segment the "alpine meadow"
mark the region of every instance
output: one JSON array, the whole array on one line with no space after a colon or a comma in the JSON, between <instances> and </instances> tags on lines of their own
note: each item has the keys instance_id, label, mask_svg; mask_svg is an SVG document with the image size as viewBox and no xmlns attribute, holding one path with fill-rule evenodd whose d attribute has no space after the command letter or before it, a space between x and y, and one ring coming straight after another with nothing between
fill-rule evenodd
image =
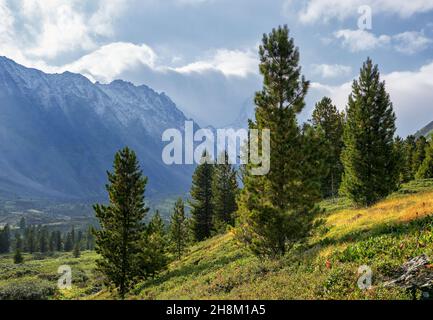
<instances>
[{"instance_id":1,"label":"alpine meadow","mask_svg":"<svg viewBox=\"0 0 433 320\"><path fill-rule=\"evenodd\" d=\"M180 315L198 318L208 312L228 316L265 316L271 307L262 300L433 300L433 85L431 1L421 1L403 13L397 2L368 1L359 9L356 0L343 5L328 1L244 1L173 1L139 4L123 1L86 5L77 0L53 6L22 1L22 7L0 0L0 73L0 300L128 300L165 301L163 317ZM220 301L215 311L193 304L195 300ZM381 26L392 20L399 24L399 29ZM164 26L155 17L168 21ZM193 13L197 20L187 22Z\"/></svg>"}]
</instances>

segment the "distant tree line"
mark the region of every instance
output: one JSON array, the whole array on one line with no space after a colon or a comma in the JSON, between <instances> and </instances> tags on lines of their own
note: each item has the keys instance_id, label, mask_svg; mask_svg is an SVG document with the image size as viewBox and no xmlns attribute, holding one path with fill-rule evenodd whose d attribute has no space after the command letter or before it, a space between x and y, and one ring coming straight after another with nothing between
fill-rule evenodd
<instances>
[{"instance_id":1,"label":"distant tree line","mask_svg":"<svg viewBox=\"0 0 433 320\"><path fill-rule=\"evenodd\" d=\"M94 236L92 231L93 227L89 227L86 231L79 230L77 231L73 226L70 232L63 233L57 230L49 230L48 226L38 225L27 225L24 216L20 221L19 226L12 230L10 226L6 225L0 232L0 254L10 253L12 249L13 251L23 253L36 253L65 252L74 252L78 257L80 250L94 250L95 244Z\"/></svg>"}]
</instances>

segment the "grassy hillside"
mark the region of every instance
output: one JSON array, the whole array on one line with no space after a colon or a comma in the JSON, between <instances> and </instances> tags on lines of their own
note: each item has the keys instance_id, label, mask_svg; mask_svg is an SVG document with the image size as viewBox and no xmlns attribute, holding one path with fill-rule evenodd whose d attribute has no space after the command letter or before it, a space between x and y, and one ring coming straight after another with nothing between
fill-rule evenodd
<instances>
[{"instance_id":1,"label":"grassy hillside","mask_svg":"<svg viewBox=\"0 0 433 320\"><path fill-rule=\"evenodd\" d=\"M276 261L256 258L236 242L231 232L195 245L182 260L171 263L166 271L156 279L139 284L130 295L129 299L412 299L411 293L397 288L391 289L380 286L384 281L395 274L404 262L424 253L433 257L433 180L412 182L387 199L370 208L355 209L342 199L323 202L322 206L326 211L319 221L315 234L304 243L299 245L284 257ZM74 288L69 291L49 291L48 296L58 299L108 299L112 297L102 286L100 278L94 274L95 253L84 253L81 258L75 259L66 253L39 261L26 255L27 260L23 266L13 266L11 255L0 258L0 296L13 283L19 283L23 286L31 284L49 287L57 282L57 267L62 264L71 264L74 277ZM362 265L368 265L373 271L373 289L364 292L357 288L358 268Z\"/></svg>"}]
</instances>

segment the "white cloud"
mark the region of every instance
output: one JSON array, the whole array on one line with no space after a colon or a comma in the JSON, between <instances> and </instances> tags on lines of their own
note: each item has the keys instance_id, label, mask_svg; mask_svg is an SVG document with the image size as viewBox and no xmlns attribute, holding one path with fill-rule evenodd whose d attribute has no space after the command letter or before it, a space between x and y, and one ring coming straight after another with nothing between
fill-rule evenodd
<instances>
[{"instance_id":1,"label":"white cloud","mask_svg":"<svg viewBox=\"0 0 433 320\"><path fill-rule=\"evenodd\" d=\"M385 35L375 36L374 34L367 31L358 29L358 30L343 29L338 31L333 34L338 39L342 39L342 43L344 47L348 48L350 51L355 52L370 50L388 45L391 41L391 36Z\"/></svg>"},{"instance_id":2,"label":"white cloud","mask_svg":"<svg viewBox=\"0 0 433 320\"><path fill-rule=\"evenodd\" d=\"M417 13L426 12L433 10L433 1L429 0L412 0L410 1L404 0L331 0L308 0L299 13L299 20L304 23L311 23L319 21L323 21L326 22L332 19L337 19L342 20L349 17L358 16L358 8L364 5L368 5L372 7L373 14L381 13L392 14L404 18L410 17Z\"/></svg>"},{"instance_id":3,"label":"white cloud","mask_svg":"<svg viewBox=\"0 0 433 320\"><path fill-rule=\"evenodd\" d=\"M104 82L108 82L113 80L122 73L135 67L140 65L144 65L152 68L156 68L155 64L157 57L152 48L144 44L140 45L136 45L131 43L118 42L103 46L91 53L84 56L78 60L72 63L59 68L60 71L69 71L84 74L90 79L94 81L96 80Z\"/></svg>"},{"instance_id":4,"label":"white cloud","mask_svg":"<svg viewBox=\"0 0 433 320\"><path fill-rule=\"evenodd\" d=\"M401 33L393 36L393 40L396 42L395 47L396 50L402 53L411 55L424 50L428 48L433 42L430 38L426 37L423 32L408 31L408 32Z\"/></svg>"},{"instance_id":5,"label":"white cloud","mask_svg":"<svg viewBox=\"0 0 433 320\"><path fill-rule=\"evenodd\" d=\"M350 75L353 69L349 66L342 65L336 64L331 65L327 64L315 64L313 65L312 66L312 72L317 75L319 75L323 78L335 78L337 77Z\"/></svg>"},{"instance_id":6,"label":"white cloud","mask_svg":"<svg viewBox=\"0 0 433 320\"><path fill-rule=\"evenodd\" d=\"M224 49L219 49L209 58L191 63L181 67L172 69L180 73L201 73L209 71L218 71L222 73L226 76L232 76L245 77L251 73L256 73L258 68L259 63L255 54L251 51L230 50Z\"/></svg>"},{"instance_id":7,"label":"white cloud","mask_svg":"<svg viewBox=\"0 0 433 320\"><path fill-rule=\"evenodd\" d=\"M386 88L389 93L395 109L397 117L397 121L398 133L403 136L414 133L429 122L433 120L433 114L431 102L433 99L433 63L430 63L415 71L410 71L394 72L381 76L386 83ZM348 97L351 91L351 81L338 86L329 86L318 83L312 83L311 88L322 95L327 95L331 97L336 105L342 110L346 107Z\"/></svg>"},{"instance_id":8,"label":"white cloud","mask_svg":"<svg viewBox=\"0 0 433 320\"><path fill-rule=\"evenodd\" d=\"M100 37L108 37L113 35L112 25L116 17L121 13L125 6L126 0L95 1L91 6L87 7L81 0L52 0L48 1L30 0L22 0L14 2L10 0L0 0L0 41L0 54L4 54L22 63L30 64L36 63L38 59L53 59L64 53L72 53L78 50L87 51L94 50L97 46L96 39ZM14 11L11 11L12 2ZM15 24L15 20L20 22Z\"/></svg>"}]
</instances>

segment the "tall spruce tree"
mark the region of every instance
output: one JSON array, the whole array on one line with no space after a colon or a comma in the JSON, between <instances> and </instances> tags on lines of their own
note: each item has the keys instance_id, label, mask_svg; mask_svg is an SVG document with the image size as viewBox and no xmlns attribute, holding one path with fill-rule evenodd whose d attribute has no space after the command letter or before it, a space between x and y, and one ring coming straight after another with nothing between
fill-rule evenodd
<instances>
[{"instance_id":1,"label":"tall spruce tree","mask_svg":"<svg viewBox=\"0 0 433 320\"><path fill-rule=\"evenodd\" d=\"M255 116L256 120L248 122L250 129L270 129L270 172L266 175L253 175L253 170L257 165L249 163L243 168L242 175L244 187L241 192L239 200L239 226L237 230L238 237L248 245L255 254L274 257L283 254L297 241L308 235L317 212L315 204L321 197L319 171L323 167L317 153L318 141L312 128L307 126L303 129L298 126L297 116L305 107L304 98L310 85L301 74L299 63L299 53L292 38L289 38L289 29L285 26L274 30L268 35L264 34L260 52L260 72L264 77L263 90L256 93L255 101L256 107Z\"/></svg>"},{"instance_id":2,"label":"tall spruce tree","mask_svg":"<svg viewBox=\"0 0 433 320\"><path fill-rule=\"evenodd\" d=\"M433 178L433 139L428 145L426 149L426 151L425 158L416 175L417 180L418 179L428 179Z\"/></svg>"},{"instance_id":3,"label":"tall spruce tree","mask_svg":"<svg viewBox=\"0 0 433 320\"><path fill-rule=\"evenodd\" d=\"M343 140L344 117L333 104L331 99L325 96L321 101L316 104L312 117L312 123L315 128L323 130L324 146L326 151L325 154L325 167L327 174L323 177L322 184L322 191L324 198L337 196L341 181L343 170L343 166L341 160L341 153L344 145Z\"/></svg>"},{"instance_id":4,"label":"tall spruce tree","mask_svg":"<svg viewBox=\"0 0 433 320\"><path fill-rule=\"evenodd\" d=\"M405 139L403 149L403 159L404 163L401 174L401 182L404 183L408 182L414 179L415 178L415 174L413 171L413 167L414 155L416 151L416 140L415 136L411 135L410 135Z\"/></svg>"},{"instance_id":5,"label":"tall spruce tree","mask_svg":"<svg viewBox=\"0 0 433 320\"><path fill-rule=\"evenodd\" d=\"M389 96L385 89L385 83L381 82L378 66L374 64L369 57L360 71L360 79L353 82L352 89L347 108L347 119L344 134L345 149L342 154L342 159L344 166L344 172L341 191L356 204L366 206L370 205L383 198L396 189L398 182L398 158L394 151L394 135L396 130L395 123L396 119Z\"/></svg>"},{"instance_id":6,"label":"tall spruce tree","mask_svg":"<svg viewBox=\"0 0 433 320\"><path fill-rule=\"evenodd\" d=\"M11 242L10 229L9 225L7 223L0 231L0 253L9 253L10 249Z\"/></svg>"},{"instance_id":7,"label":"tall spruce tree","mask_svg":"<svg viewBox=\"0 0 433 320\"><path fill-rule=\"evenodd\" d=\"M191 207L192 223L192 230L195 240L200 241L204 240L209 237L210 237L213 229L213 216L214 214L212 188L212 182L214 171L214 165L211 160L209 154L205 151L202 156L200 163L195 170L192 178L191 197L189 203Z\"/></svg>"},{"instance_id":8,"label":"tall spruce tree","mask_svg":"<svg viewBox=\"0 0 433 320\"><path fill-rule=\"evenodd\" d=\"M138 258L142 250L141 243L145 229L144 218L148 210L144 201L144 195L147 178L142 175L135 153L127 147L115 154L113 172L107 172L109 183L106 187L110 202L108 206L98 204L94 205L94 210L102 229L95 232L96 244L96 251L102 256L97 262L98 269L105 275L107 284L117 289L120 297L123 300L126 294L142 275Z\"/></svg>"},{"instance_id":9,"label":"tall spruce tree","mask_svg":"<svg viewBox=\"0 0 433 320\"><path fill-rule=\"evenodd\" d=\"M168 244L165 224L164 223L158 210L157 210L148 225L140 242L141 250L139 254L139 260L138 264L139 270L139 274L142 279L146 279L150 277L153 277L166 267L168 261L167 256L168 248Z\"/></svg>"},{"instance_id":10,"label":"tall spruce tree","mask_svg":"<svg viewBox=\"0 0 433 320\"><path fill-rule=\"evenodd\" d=\"M171 218L169 230L169 237L173 250L176 255L177 259L181 258L188 244L189 238L188 221L185 212L184 201L180 198L176 201Z\"/></svg>"},{"instance_id":11,"label":"tall spruce tree","mask_svg":"<svg viewBox=\"0 0 433 320\"><path fill-rule=\"evenodd\" d=\"M412 170L414 177L418 172L426 157L426 152L428 145L427 139L423 136L420 136L416 141L416 149L413 156L412 166L413 165Z\"/></svg>"},{"instance_id":12,"label":"tall spruce tree","mask_svg":"<svg viewBox=\"0 0 433 320\"><path fill-rule=\"evenodd\" d=\"M215 166L212 183L212 191L214 215L213 225L216 230L222 232L226 230L227 225L234 226L234 214L237 209L236 199L238 192L237 173L233 166L229 162L227 151L218 156L219 158L218 162Z\"/></svg>"}]
</instances>

